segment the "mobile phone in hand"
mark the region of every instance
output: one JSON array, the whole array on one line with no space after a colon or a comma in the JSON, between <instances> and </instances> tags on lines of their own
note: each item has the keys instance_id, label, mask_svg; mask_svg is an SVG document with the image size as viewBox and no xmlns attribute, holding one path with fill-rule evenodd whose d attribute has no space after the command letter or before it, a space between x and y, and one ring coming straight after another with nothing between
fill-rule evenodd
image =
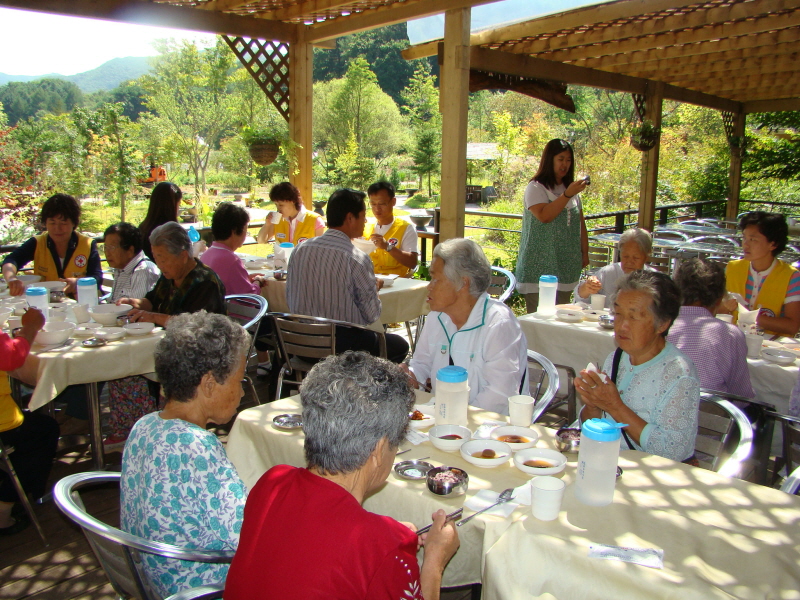
<instances>
[{"instance_id":1,"label":"mobile phone in hand","mask_svg":"<svg viewBox=\"0 0 800 600\"><path fill-rule=\"evenodd\" d=\"M587 175L584 179L584 181L588 186L591 182L591 180L589 175Z\"/></svg>"}]
</instances>

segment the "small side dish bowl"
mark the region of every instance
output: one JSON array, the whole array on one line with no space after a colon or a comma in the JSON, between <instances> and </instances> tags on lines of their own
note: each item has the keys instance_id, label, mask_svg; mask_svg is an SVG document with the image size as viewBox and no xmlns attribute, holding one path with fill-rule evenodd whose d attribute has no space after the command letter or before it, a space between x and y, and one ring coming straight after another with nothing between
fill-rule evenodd
<instances>
[{"instance_id":1,"label":"small side dish bowl","mask_svg":"<svg viewBox=\"0 0 800 600\"><path fill-rule=\"evenodd\" d=\"M570 323L577 323L583 321L583 311L561 309L556 311L556 318L562 321Z\"/></svg>"},{"instance_id":2,"label":"small side dish bowl","mask_svg":"<svg viewBox=\"0 0 800 600\"><path fill-rule=\"evenodd\" d=\"M383 287L386 288L393 286L394 283L398 276L393 274L389 275L375 274L376 280L383 280Z\"/></svg>"},{"instance_id":3,"label":"small side dish bowl","mask_svg":"<svg viewBox=\"0 0 800 600\"><path fill-rule=\"evenodd\" d=\"M362 238L353 238L352 242L354 246L363 252L369 254L374 251L375 251L376 247L374 243L368 239Z\"/></svg>"},{"instance_id":4,"label":"small side dish bowl","mask_svg":"<svg viewBox=\"0 0 800 600\"><path fill-rule=\"evenodd\" d=\"M762 348L761 353L762 357L766 360L781 365L790 365L794 363L797 357L796 354L788 350L776 348Z\"/></svg>"},{"instance_id":5,"label":"small side dish bowl","mask_svg":"<svg viewBox=\"0 0 800 600\"><path fill-rule=\"evenodd\" d=\"M491 439L476 439L463 444L460 449L461 456L468 462L476 466L483 468L493 468L508 462L513 453L510 446L506 443ZM474 455L481 454L488 451L494 452L493 456L485 458Z\"/></svg>"},{"instance_id":6,"label":"small side dish bowl","mask_svg":"<svg viewBox=\"0 0 800 600\"><path fill-rule=\"evenodd\" d=\"M21 282L27 286L33 283L37 283L42 280L42 276L38 275L17 275L17 279Z\"/></svg>"},{"instance_id":7,"label":"small side dish bowl","mask_svg":"<svg viewBox=\"0 0 800 600\"><path fill-rule=\"evenodd\" d=\"M438 425L430 429L428 433L430 441L437 449L448 452L457 452L462 445L470 440L472 435L471 431L466 427L455 425ZM455 439L445 439L445 436L460 436Z\"/></svg>"},{"instance_id":8,"label":"small side dish bowl","mask_svg":"<svg viewBox=\"0 0 800 600\"><path fill-rule=\"evenodd\" d=\"M135 323L129 323L124 325L123 328L127 333L128 335L135 336L140 336L148 334L154 330L155 324L148 322L139 322Z\"/></svg>"},{"instance_id":9,"label":"small side dish bowl","mask_svg":"<svg viewBox=\"0 0 800 600\"><path fill-rule=\"evenodd\" d=\"M107 342L121 339L127 335L126 330L120 327L103 327L95 330L95 336L100 339L107 341Z\"/></svg>"},{"instance_id":10,"label":"small side dish bowl","mask_svg":"<svg viewBox=\"0 0 800 600\"><path fill-rule=\"evenodd\" d=\"M513 452L515 452L532 447L537 443L539 436L535 430L528 428L517 426L502 426L493 430L491 434L491 438L507 444Z\"/></svg>"},{"instance_id":11,"label":"small side dish bowl","mask_svg":"<svg viewBox=\"0 0 800 600\"><path fill-rule=\"evenodd\" d=\"M286 413L284 414L280 414L272 419L273 427L280 430L287 431L302 429L303 423L301 414L293 413Z\"/></svg>"},{"instance_id":12,"label":"small side dish bowl","mask_svg":"<svg viewBox=\"0 0 800 600\"><path fill-rule=\"evenodd\" d=\"M469 479L467 472L459 468L447 466L440 466L429 470L426 477L426 484L429 491L434 494L443 497L452 497L464 495L468 489Z\"/></svg>"},{"instance_id":13,"label":"small side dish bowl","mask_svg":"<svg viewBox=\"0 0 800 600\"><path fill-rule=\"evenodd\" d=\"M102 325L98 323L84 323L77 326L76 327L73 333L73 336L78 337L89 338L94 337L98 329L102 329Z\"/></svg>"},{"instance_id":14,"label":"small side dish bowl","mask_svg":"<svg viewBox=\"0 0 800 600\"><path fill-rule=\"evenodd\" d=\"M113 327L117 325L117 318L133 310L132 306L124 304L118 306L114 304L104 304L90 307L89 312L92 319L99 323L108 327Z\"/></svg>"},{"instance_id":15,"label":"small side dish bowl","mask_svg":"<svg viewBox=\"0 0 800 600\"><path fill-rule=\"evenodd\" d=\"M583 311L584 320L594 322L598 322L601 316L606 316L609 314L607 310L598 310L589 308Z\"/></svg>"},{"instance_id":16,"label":"small side dish bowl","mask_svg":"<svg viewBox=\"0 0 800 600\"><path fill-rule=\"evenodd\" d=\"M421 480L426 479L428 472L434 468L433 465L422 460L414 460L401 461L394 465L394 472L399 478L407 480Z\"/></svg>"},{"instance_id":17,"label":"small side dish bowl","mask_svg":"<svg viewBox=\"0 0 800 600\"><path fill-rule=\"evenodd\" d=\"M603 329L610 330L614 330L614 316L609 314L605 314L598 317L598 325Z\"/></svg>"},{"instance_id":18,"label":"small side dish bowl","mask_svg":"<svg viewBox=\"0 0 800 600\"><path fill-rule=\"evenodd\" d=\"M559 452L566 452L577 453L579 449L581 430L577 428L560 428L555 435L555 443L556 447Z\"/></svg>"},{"instance_id":19,"label":"small side dish bowl","mask_svg":"<svg viewBox=\"0 0 800 600\"><path fill-rule=\"evenodd\" d=\"M46 322L43 328L36 334L35 342L42 345L50 345L63 343L72 335L75 325L71 323L63 322Z\"/></svg>"},{"instance_id":20,"label":"small side dish bowl","mask_svg":"<svg viewBox=\"0 0 800 600\"><path fill-rule=\"evenodd\" d=\"M530 448L514 454L514 465L521 471L532 476L551 475L559 473L564 470L568 459L562 454L554 450L541 448ZM535 466L531 463L538 463L544 465L548 464L553 466Z\"/></svg>"},{"instance_id":21,"label":"small side dish bowl","mask_svg":"<svg viewBox=\"0 0 800 600\"><path fill-rule=\"evenodd\" d=\"M421 430L431 426L435 423L435 419L429 412L433 410L431 406L419 405L415 405L412 410L410 419L409 420L409 425L412 429ZM418 412L422 414L424 418L414 420L413 415Z\"/></svg>"}]
</instances>

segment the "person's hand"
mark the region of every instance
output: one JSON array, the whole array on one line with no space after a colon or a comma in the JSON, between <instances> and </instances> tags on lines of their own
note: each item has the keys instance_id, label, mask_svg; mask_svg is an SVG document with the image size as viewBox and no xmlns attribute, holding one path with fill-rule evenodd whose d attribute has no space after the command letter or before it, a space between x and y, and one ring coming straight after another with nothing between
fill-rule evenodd
<instances>
[{"instance_id":1,"label":"person's hand","mask_svg":"<svg viewBox=\"0 0 800 600\"><path fill-rule=\"evenodd\" d=\"M384 284L384 280L382 279L377 279L376 277L376 288L378 291L381 290Z\"/></svg>"},{"instance_id":2,"label":"person's hand","mask_svg":"<svg viewBox=\"0 0 800 600\"><path fill-rule=\"evenodd\" d=\"M596 294L602 289L602 285L600 281L597 277L592 275L593 276L588 277L585 283L588 287L590 294Z\"/></svg>"},{"instance_id":3,"label":"person's hand","mask_svg":"<svg viewBox=\"0 0 800 600\"><path fill-rule=\"evenodd\" d=\"M19 296L24 294L25 290L25 284L18 279L7 280L8 289L11 296Z\"/></svg>"},{"instance_id":4,"label":"person's hand","mask_svg":"<svg viewBox=\"0 0 800 600\"><path fill-rule=\"evenodd\" d=\"M73 295L77 294L77 278L62 278L58 280L65 282L65 287L63 291L68 294L73 294Z\"/></svg>"},{"instance_id":5,"label":"person's hand","mask_svg":"<svg viewBox=\"0 0 800 600\"><path fill-rule=\"evenodd\" d=\"M39 309L31 307L27 309L21 318L21 325L23 329L31 331L35 333L42 329L45 323L45 318L43 314Z\"/></svg>"},{"instance_id":6,"label":"person's hand","mask_svg":"<svg viewBox=\"0 0 800 600\"><path fill-rule=\"evenodd\" d=\"M727 297L723 299L717 311L719 313L727 314L731 314L738 309L738 304L737 299L731 296L727 296Z\"/></svg>"},{"instance_id":7,"label":"person's hand","mask_svg":"<svg viewBox=\"0 0 800 600\"><path fill-rule=\"evenodd\" d=\"M458 549L460 542L454 521L446 522L446 513L442 508L432 514L433 523L430 530L421 536L425 550L424 561L427 562L433 560L443 568Z\"/></svg>"},{"instance_id":8,"label":"person's hand","mask_svg":"<svg viewBox=\"0 0 800 600\"><path fill-rule=\"evenodd\" d=\"M404 371L408 377L409 383L414 389L419 389L420 385L414 373L410 369L406 363L399 364L400 369Z\"/></svg>"},{"instance_id":9,"label":"person's hand","mask_svg":"<svg viewBox=\"0 0 800 600\"><path fill-rule=\"evenodd\" d=\"M416 534L416 532L418 529L415 524L411 523L412 522L399 521L400 524L406 527L410 530ZM422 536L417 536L417 552L422 546Z\"/></svg>"},{"instance_id":10,"label":"person's hand","mask_svg":"<svg viewBox=\"0 0 800 600\"><path fill-rule=\"evenodd\" d=\"M577 194L581 193L588 185L584 179L579 179L570 184L566 189L564 193L571 198Z\"/></svg>"},{"instance_id":11,"label":"person's hand","mask_svg":"<svg viewBox=\"0 0 800 600\"><path fill-rule=\"evenodd\" d=\"M386 250L388 244L384 238L384 237L378 234L372 234L369 238L378 249Z\"/></svg>"},{"instance_id":12,"label":"person's hand","mask_svg":"<svg viewBox=\"0 0 800 600\"><path fill-rule=\"evenodd\" d=\"M155 313L150 312L137 309L133 309L128 313L129 321L133 323L138 322L151 322L155 323L154 318Z\"/></svg>"},{"instance_id":13,"label":"person's hand","mask_svg":"<svg viewBox=\"0 0 800 600\"><path fill-rule=\"evenodd\" d=\"M140 299L124 297L121 297L114 303L119 306L125 304L129 305L136 309L140 308Z\"/></svg>"},{"instance_id":14,"label":"person's hand","mask_svg":"<svg viewBox=\"0 0 800 600\"><path fill-rule=\"evenodd\" d=\"M574 383L576 388L580 393L583 404L610 413L623 404L622 400L616 387L609 377L604 373L582 370L579 376L575 378Z\"/></svg>"}]
</instances>

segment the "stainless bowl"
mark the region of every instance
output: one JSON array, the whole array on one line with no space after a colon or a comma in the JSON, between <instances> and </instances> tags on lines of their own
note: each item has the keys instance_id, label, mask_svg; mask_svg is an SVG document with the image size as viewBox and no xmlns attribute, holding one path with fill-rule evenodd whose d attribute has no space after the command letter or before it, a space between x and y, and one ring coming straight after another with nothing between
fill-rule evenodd
<instances>
[{"instance_id":1,"label":"stainless bowl","mask_svg":"<svg viewBox=\"0 0 800 600\"><path fill-rule=\"evenodd\" d=\"M600 315L598 322L599 326L604 329L610 330L614 329L614 315Z\"/></svg>"},{"instance_id":2,"label":"stainless bowl","mask_svg":"<svg viewBox=\"0 0 800 600\"><path fill-rule=\"evenodd\" d=\"M555 439L555 444L558 451L565 452L577 453L580 445L580 434L581 430L576 428L561 428L556 432ZM575 437L575 439L567 439L570 437Z\"/></svg>"},{"instance_id":3,"label":"stainless bowl","mask_svg":"<svg viewBox=\"0 0 800 600\"><path fill-rule=\"evenodd\" d=\"M463 469L447 466L441 466L431 469L428 473L426 479L426 483L429 490L434 494L444 497L452 497L464 495L468 488L469 476ZM448 482L434 481L437 474L448 472L455 476L456 481L452 482Z\"/></svg>"}]
</instances>

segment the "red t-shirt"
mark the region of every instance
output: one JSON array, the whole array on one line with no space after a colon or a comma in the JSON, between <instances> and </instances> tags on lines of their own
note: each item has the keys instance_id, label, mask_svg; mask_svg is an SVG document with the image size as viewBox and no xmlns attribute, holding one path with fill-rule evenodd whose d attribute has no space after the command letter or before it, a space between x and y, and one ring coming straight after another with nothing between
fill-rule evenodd
<instances>
[{"instance_id":1,"label":"red t-shirt","mask_svg":"<svg viewBox=\"0 0 800 600\"><path fill-rule=\"evenodd\" d=\"M22 366L30 350L30 346L27 340L23 338L11 338L6 334L0 331L0 371L11 371L17 369Z\"/></svg>"},{"instance_id":2,"label":"red t-shirt","mask_svg":"<svg viewBox=\"0 0 800 600\"><path fill-rule=\"evenodd\" d=\"M374 514L363 509L352 495L338 485L306 470L285 465L278 465L269 470L250 492L245 508L243 525L238 548L227 577L224 600L294 600L298 599L353 600L422 600L416 551L417 538L412 531L391 518Z\"/></svg>"}]
</instances>

